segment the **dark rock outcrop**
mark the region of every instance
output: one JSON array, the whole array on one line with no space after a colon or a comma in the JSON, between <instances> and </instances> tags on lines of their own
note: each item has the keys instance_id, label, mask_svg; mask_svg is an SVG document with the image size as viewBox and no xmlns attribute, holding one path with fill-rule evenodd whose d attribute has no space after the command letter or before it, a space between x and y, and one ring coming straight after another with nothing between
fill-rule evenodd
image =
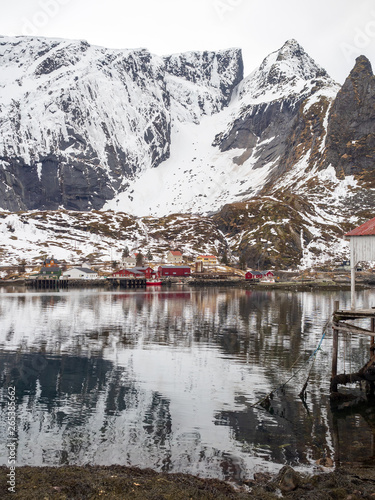
<instances>
[{"instance_id":1,"label":"dark rock outcrop","mask_svg":"<svg viewBox=\"0 0 375 500\"><path fill-rule=\"evenodd\" d=\"M363 181L370 187L375 187L375 79L370 62L365 56L361 56L356 59L356 64L337 95L330 112L327 134L325 158L322 167L332 165L339 176L352 175Z\"/></svg>"}]
</instances>

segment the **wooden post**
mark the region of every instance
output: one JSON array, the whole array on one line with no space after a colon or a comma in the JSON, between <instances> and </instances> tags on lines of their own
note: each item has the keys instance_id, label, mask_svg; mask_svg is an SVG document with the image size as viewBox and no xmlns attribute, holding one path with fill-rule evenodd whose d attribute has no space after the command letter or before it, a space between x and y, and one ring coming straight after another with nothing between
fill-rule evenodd
<instances>
[{"instance_id":1,"label":"wooden post","mask_svg":"<svg viewBox=\"0 0 375 500\"><path fill-rule=\"evenodd\" d=\"M331 379L330 392L337 392L337 383L333 382L337 374L338 349L338 337L339 333L337 329L333 329L333 341L332 362L332 370ZM339 308L339 301L335 301L334 304L334 312L336 312Z\"/></svg>"},{"instance_id":2,"label":"wooden post","mask_svg":"<svg viewBox=\"0 0 375 500\"><path fill-rule=\"evenodd\" d=\"M374 345L375 340L373 336L371 337L370 354L370 361L375 364L375 343ZM374 381L371 381L367 383L367 385L368 395L373 396L375 391ZM375 333L375 318L371 317L371 331ZM373 306L372 309L375 309ZM373 443L374 445L374 441L373 440ZM374 439L374 435L373 438Z\"/></svg>"},{"instance_id":3,"label":"wooden post","mask_svg":"<svg viewBox=\"0 0 375 500\"><path fill-rule=\"evenodd\" d=\"M354 311L356 307L355 287L355 275L356 267L353 260L351 262L351 309Z\"/></svg>"},{"instance_id":4,"label":"wooden post","mask_svg":"<svg viewBox=\"0 0 375 500\"><path fill-rule=\"evenodd\" d=\"M375 354L375 337L372 336L371 339L371 347L370 345L371 356L374 356ZM375 317L371 318L371 331L374 332L375 332ZM375 310L375 307L373 307L371 308Z\"/></svg>"},{"instance_id":5,"label":"wooden post","mask_svg":"<svg viewBox=\"0 0 375 500\"><path fill-rule=\"evenodd\" d=\"M372 355L374 355L375 353L375 337L371 337L371 343L370 350ZM375 332L375 318L371 318L371 331L374 332ZM374 313L375 311L375 307L370 308L373 309L374 309Z\"/></svg>"}]
</instances>

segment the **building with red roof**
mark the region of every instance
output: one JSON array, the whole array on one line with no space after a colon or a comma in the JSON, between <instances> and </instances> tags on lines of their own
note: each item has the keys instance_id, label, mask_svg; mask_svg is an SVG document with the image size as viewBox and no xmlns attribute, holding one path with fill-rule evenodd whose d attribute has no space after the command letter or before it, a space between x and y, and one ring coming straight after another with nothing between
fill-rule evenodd
<instances>
[{"instance_id":1,"label":"building with red roof","mask_svg":"<svg viewBox=\"0 0 375 500\"><path fill-rule=\"evenodd\" d=\"M150 267L133 267L135 268L116 270L112 275L112 277L117 278L139 278L143 279L144 278L148 279L153 278L157 276L157 273Z\"/></svg>"},{"instance_id":2,"label":"building with red roof","mask_svg":"<svg viewBox=\"0 0 375 500\"><path fill-rule=\"evenodd\" d=\"M183 263L183 259L182 254L180 251L174 250L170 250L167 255L167 262L170 264L176 264L178 265Z\"/></svg>"},{"instance_id":3,"label":"building with red roof","mask_svg":"<svg viewBox=\"0 0 375 500\"><path fill-rule=\"evenodd\" d=\"M164 277L166 276L173 277L190 276L191 272L191 268L188 266L168 266L162 265L164 266L159 266L158 271L159 276Z\"/></svg>"},{"instance_id":4,"label":"building with red roof","mask_svg":"<svg viewBox=\"0 0 375 500\"><path fill-rule=\"evenodd\" d=\"M350 247L351 284L351 308L355 310L355 274L356 268L359 262L364 262L375 261L375 218L374 218L345 234L345 238L349 239Z\"/></svg>"}]
</instances>

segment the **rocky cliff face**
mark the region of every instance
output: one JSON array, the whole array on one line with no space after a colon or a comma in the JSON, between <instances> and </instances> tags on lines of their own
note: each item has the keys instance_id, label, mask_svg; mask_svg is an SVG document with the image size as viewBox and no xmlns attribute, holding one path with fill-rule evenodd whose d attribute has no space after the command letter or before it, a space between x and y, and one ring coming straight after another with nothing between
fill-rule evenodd
<instances>
[{"instance_id":1,"label":"rocky cliff face","mask_svg":"<svg viewBox=\"0 0 375 500\"><path fill-rule=\"evenodd\" d=\"M317 125L315 122L316 108L323 107L318 113L322 119L326 116L328 102L336 95L339 87L329 76L325 70L319 66L314 61L295 40L290 40L279 50L269 55L256 70L240 84L238 92L240 109L238 114L225 131L217 136L214 143L224 152L230 149L242 149L242 154L234 159L239 166L253 156L253 170L270 165L268 179L263 183L262 188L279 177L299 160L312 146L317 147L322 140L324 132L321 121ZM310 128L313 121L313 134L310 138L303 134L303 129ZM299 135L300 151L295 149L297 133Z\"/></svg>"},{"instance_id":2,"label":"rocky cliff face","mask_svg":"<svg viewBox=\"0 0 375 500\"><path fill-rule=\"evenodd\" d=\"M234 203L272 192L286 174L294 171L295 166L300 165L299 170L312 169L317 162L316 155L321 155L324 145L329 107L335 98L340 86L333 81L324 69L317 65L295 40L289 40L278 50L268 56L256 70L239 83L226 107L217 113L206 117L193 127L184 123L174 123L172 128L171 157L159 167L160 176L157 180L154 172L146 171L129 183L129 188L115 198L106 208L118 209L144 216L145 210L151 214L159 216L175 212L215 213L228 203Z\"/></svg>"},{"instance_id":3,"label":"rocky cliff face","mask_svg":"<svg viewBox=\"0 0 375 500\"><path fill-rule=\"evenodd\" d=\"M219 111L229 100L233 89L242 78L241 52L236 50L213 53L193 53L161 59L145 50L123 51L90 46L87 42L31 38L10 38L0 37L0 208L11 210L63 207L78 210L101 208L106 201L125 188L129 180L142 170L154 168L170 156L171 119L199 121L201 116ZM186 113L187 102L191 106Z\"/></svg>"},{"instance_id":4,"label":"rocky cliff face","mask_svg":"<svg viewBox=\"0 0 375 500\"><path fill-rule=\"evenodd\" d=\"M302 64L293 64L302 71L296 71L296 80L303 75L308 75L306 86L299 94L290 93L281 100L273 100L261 110L260 117L264 120L270 113L269 124L276 125L259 156L257 166L265 163L264 153L268 151L268 158L275 163L260 191L246 202L229 204L223 207L214 217L221 230L231 238L232 248L252 267L269 267L301 264L306 266L317 265L323 261L339 262L345 253L345 244L342 237L350 228L372 217L375 204L374 182L374 164L375 82L370 63L365 57L360 57L341 89L330 81L326 74L311 64L306 66L315 70L306 72ZM258 126L257 114L248 115L246 132L240 121L220 143L220 147L231 147L226 138L232 138L236 147L246 147L246 139L256 148L257 138L268 129ZM275 82L286 82L279 70ZM275 131L277 139L275 148L271 149ZM271 79L267 76L261 80L267 82ZM296 50L298 60L302 51Z\"/></svg>"},{"instance_id":5,"label":"rocky cliff face","mask_svg":"<svg viewBox=\"0 0 375 500\"><path fill-rule=\"evenodd\" d=\"M375 178L374 173L375 165L375 80L370 62L366 57L362 56L357 58L355 66L338 93L330 112L327 133L326 148L323 166L332 165L340 177L347 175L353 175L370 187L375 187Z\"/></svg>"},{"instance_id":6,"label":"rocky cliff face","mask_svg":"<svg viewBox=\"0 0 375 500\"><path fill-rule=\"evenodd\" d=\"M173 121L199 124L203 116L210 116L219 112L229 104L234 87L241 82L243 75L243 64L241 50L225 50L218 52L191 52L172 55L164 58L166 72L165 77L168 92L171 99L171 117Z\"/></svg>"}]
</instances>

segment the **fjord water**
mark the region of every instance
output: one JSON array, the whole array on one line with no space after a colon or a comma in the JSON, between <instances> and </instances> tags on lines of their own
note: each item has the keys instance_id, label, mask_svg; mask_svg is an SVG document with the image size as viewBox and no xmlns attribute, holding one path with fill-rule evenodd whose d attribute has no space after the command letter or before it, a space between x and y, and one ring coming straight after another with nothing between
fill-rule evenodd
<instances>
[{"instance_id":1,"label":"fjord water","mask_svg":"<svg viewBox=\"0 0 375 500\"><path fill-rule=\"evenodd\" d=\"M334 301L339 299L341 308L349 308L350 292L304 292L247 290L234 288L182 288L112 291L96 289L38 292L17 288L0 290L1 453L0 464L7 464L7 432L6 410L8 385L14 385L16 390L17 439L17 465L110 464L132 465L170 472L184 472L239 481L260 471L276 472L282 465L289 464L300 470L313 471L320 458L329 457L336 463L368 464L373 459L372 440L374 420L368 409L331 409L329 397L329 383L331 367L332 333L329 327ZM340 345L339 372L355 371L368 360L369 339L348 336ZM358 306L375 306L374 291L358 291ZM254 405L270 392L274 393L264 406ZM305 399L298 396L309 374ZM312 365L312 355L321 341L324 331L325 337Z\"/></svg>"}]
</instances>

